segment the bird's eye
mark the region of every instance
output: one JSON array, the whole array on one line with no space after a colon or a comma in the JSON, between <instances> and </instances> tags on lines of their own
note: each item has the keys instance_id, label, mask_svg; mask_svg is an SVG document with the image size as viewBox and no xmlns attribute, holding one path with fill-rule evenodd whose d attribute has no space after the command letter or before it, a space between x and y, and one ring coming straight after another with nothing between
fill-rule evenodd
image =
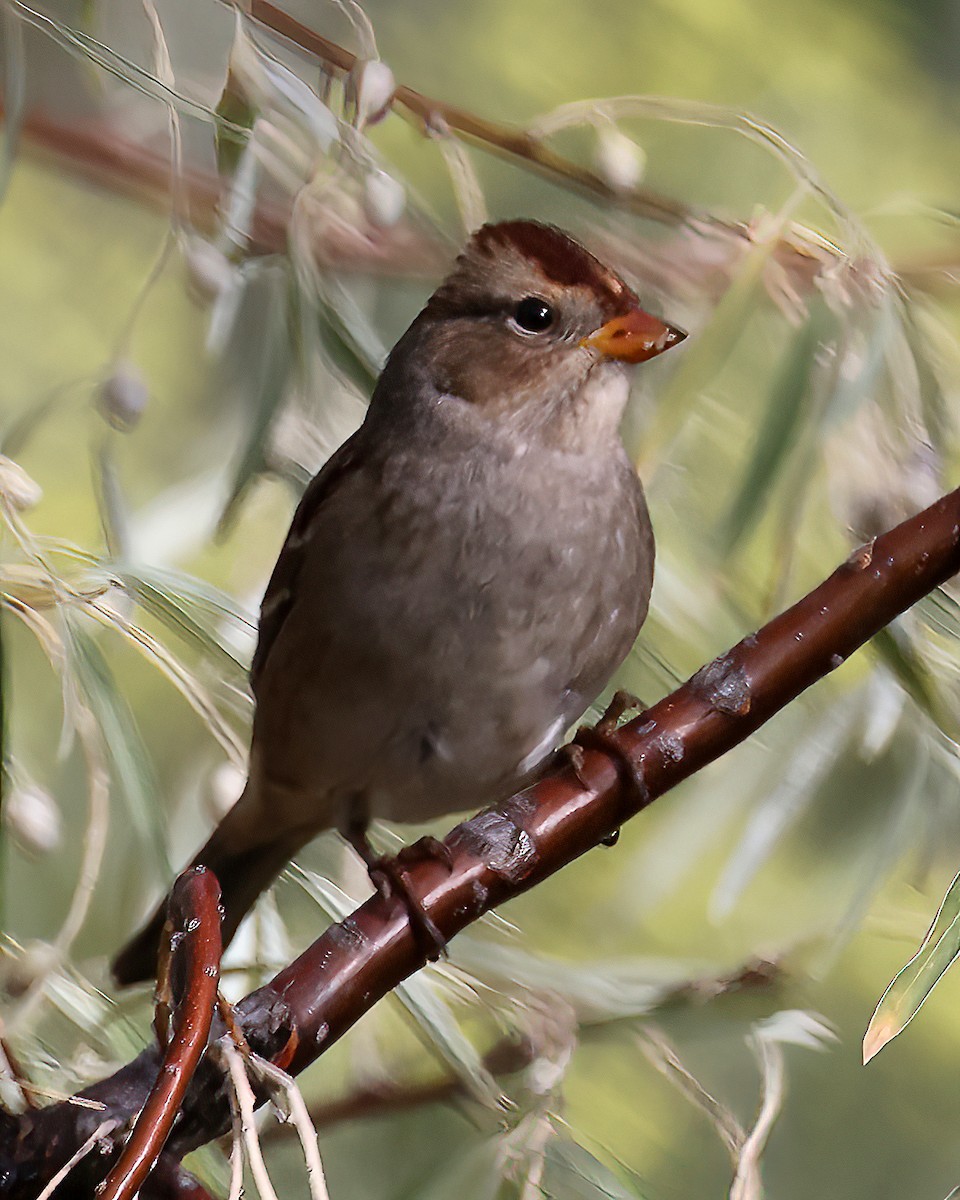
<instances>
[{"instance_id":1,"label":"bird's eye","mask_svg":"<svg viewBox=\"0 0 960 1200\"><path fill-rule=\"evenodd\" d=\"M527 296L518 303L514 313L514 320L517 326L526 333L540 333L546 331L554 324L556 317L555 311L548 303L536 297Z\"/></svg>"}]
</instances>

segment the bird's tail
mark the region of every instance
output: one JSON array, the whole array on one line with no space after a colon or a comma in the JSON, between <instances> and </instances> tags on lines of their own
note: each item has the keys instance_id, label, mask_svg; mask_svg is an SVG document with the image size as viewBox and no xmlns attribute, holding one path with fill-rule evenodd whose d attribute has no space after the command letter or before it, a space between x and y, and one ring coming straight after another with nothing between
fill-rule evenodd
<instances>
[{"instance_id":1,"label":"bird's tail","mask_svg":"<svg viewBox=\"0 0 960 1200\"><path fill-rule=\"evenodd\" d=\"M274 880L315 831L299 829L293 831L272 829L268 816L258 820L249 785L237 804L228 812L189 866L203 865L216 874L220 886L223 911L222 933L224 948L229 944L243 918L260 895ZM127 985L154 978L157 966L159 944L166 918L167 898L164 898L146 924L123 948L112 963L112 974L119 985Z\"/></svg>"}]
</instances>

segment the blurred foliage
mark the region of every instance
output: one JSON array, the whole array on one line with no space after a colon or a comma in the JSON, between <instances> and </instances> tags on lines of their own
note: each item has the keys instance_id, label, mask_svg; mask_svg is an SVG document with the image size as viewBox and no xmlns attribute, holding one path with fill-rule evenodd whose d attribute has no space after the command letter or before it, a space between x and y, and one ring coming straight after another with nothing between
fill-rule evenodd
<instances>
[{"instance_id":1,"label":"blurred foliage","mask_svg":"<svg viewBox=\"0 0 960 1200\"><path fill-rule=\"evenodd\" d=\"M220 4L25 3L2 3L5 201L0 226L0 559L6 788L3 833L3 1028L36 1085L60 1095L104 1074L148 1039L149 997L111 993L104 962L240 787L251 704L244 685L257 604L299 489L357 422L384 354L432 289L444 262L479 216L535 215L571 228L632 277L649 304L692 332L685 349L640 371L624 434L647 485L660 551L651 618L617 683L654 699L817 581L856 544L931 500L957 476L957 98L925 64L947 61L908 6L827 3L530 3L293 5L290 12L418 89L526 128L613 191L606 203L432 128L429 138L370 98L376 72L344 82ZM859 1041L876 998L919 939L957 860L958 597L942 589L735 752L644 813L612 851L598 851L458 940L450 955L368 1016L307 1075L331 1196L685 1197L943 1196L958 1179L950 1063L960 1044L950 1013L960 982L949 977L914 1029L862 1074ZM248 922L230 955L230 995L242 995L364 892L365 876L328 837L309 849ZM294 1136L263 1130L279 1194L307 1195L303 1162ZM692 215L662 223L634 214L636 187L673 198ZM119 168L91 150L77 172L78 130L128 149ZM226 1193L227 1163L216 1147L195 1155L194 1168ZM923 967L935 975L956 947L945 937ZM490 1050L526 1047L494 1078ZM36 116L64 134L37 152ZM427 1103L429 1090L452 1076L457 1098ZM424 1099L408 1107L377 1100L391 1089ZM168 194L159 211L143 197L159 180ZM759 959L782 965L768 977L740 967ZM16 1107L17 1088L0 1078L0 1099ZM953 935L953 890L940 916Z\"/></svg>"}]
</instances>

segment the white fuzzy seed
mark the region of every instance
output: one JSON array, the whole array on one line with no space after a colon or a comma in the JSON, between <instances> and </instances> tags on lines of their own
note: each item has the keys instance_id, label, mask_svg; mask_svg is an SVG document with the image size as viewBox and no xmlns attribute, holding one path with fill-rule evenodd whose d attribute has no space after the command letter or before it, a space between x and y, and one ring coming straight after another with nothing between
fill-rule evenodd
<instances>
[{"instance_id":1,"label":"white fuzzy seed","mask_svg":"<svg viewBox=\"0 0 960 1200\"><path fill-rule=\"evenodd\" d=\"M375 123L385 116L396 89L396 80L390 68L378 59L358 63L354 66L352 83L355 91L357 112L360 123L364 125Z\"/></svg>"},{"instance_id":2,"label":"white fuzzy seed","mask_svg":"<svg viewBox=\"0 0 960 1200\"><path fill-rule=\"evenodd\" d=\"M26 511L36 506L42 498L43 494L41 487L23 469L19 464L4 455L0 455L0 494L16 511Z\"/></svg>"},{"instance_id":3,"label":"white fuzzy seed","mask_svg":"<svg viewBox=\"0 0 960 1200\"><path fill-rule=\"evenodd\" d=\"M62 823L60 811L52 796L44 790L34 786L15 787L5 801L4 816L11 833L25 850L38 855L44 855L59 848L62 840Z\"/></svg>"},{"instance_id":4,"label":"white fuzzy seed","mask_svg":"<svg viewBox=\"0 0 960 1200\"><path fill-rule=\"evenodd\" d=\"M626 192L635 188L642 178L645 166L645 156L642 148L613 126L599 130L595 150L595 163L597 171L611 187L617 191Z\"/></svg>"},{"instance_id":5,"label":"white fuzzy seed","mask_svg":"<svg viewBox=\"0 0 960 1200\"><path fill-rule=\"evenodd\" d=\"M184 250L184 261L191 290L197 299L205 303L214 302L231 287L235 280L237 273L236 269L226 256L214 245L201 237L192 236L187 240Z\"/></svg>"},{"instance_id":6,"label":"white fuzzy seed","mask_svg":"<svg viewBox=\"0 0 960 1200\"><path fill-rule=\"evenodd\" d=\"M98 405L103 416L112 427L122 432L127 432L133 429L139 421L147 405L149 394L146 384L138 368L128 360L120 360L114 366L112 373L102 386L98 399Z\"/></svg>"},{"instance_id":7,"label":"white fuzzy seed","mask_svg":"<svg viewBox=\"0 0 960 1200\"><path fill-rule=\"evenodd\" d=\"M371 223L382 228L388 228L396 224L402 215L406 204L406 196L404 186L384 171L375 170L369 173L364 182L364 210Z\"/></svg>"}]
</instances>

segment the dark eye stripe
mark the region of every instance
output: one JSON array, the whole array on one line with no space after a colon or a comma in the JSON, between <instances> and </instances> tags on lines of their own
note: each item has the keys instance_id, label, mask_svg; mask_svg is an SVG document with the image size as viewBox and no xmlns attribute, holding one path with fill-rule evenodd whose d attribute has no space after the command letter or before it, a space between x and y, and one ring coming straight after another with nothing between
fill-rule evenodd
<instances>
[{"instance_id":1,"label":"dark eye stripe","mask_svg":"<svg viewBox=\"0 0 960 1200\"><path fill-rule=\"evenodd\" d=\"M517 305L513 315L515 323L523 330L530 333L538 333L546 331L555 323L556 317L555 310L550 305L540 298L529 296L521 300Z\"/></svg>"}]
</instances>

